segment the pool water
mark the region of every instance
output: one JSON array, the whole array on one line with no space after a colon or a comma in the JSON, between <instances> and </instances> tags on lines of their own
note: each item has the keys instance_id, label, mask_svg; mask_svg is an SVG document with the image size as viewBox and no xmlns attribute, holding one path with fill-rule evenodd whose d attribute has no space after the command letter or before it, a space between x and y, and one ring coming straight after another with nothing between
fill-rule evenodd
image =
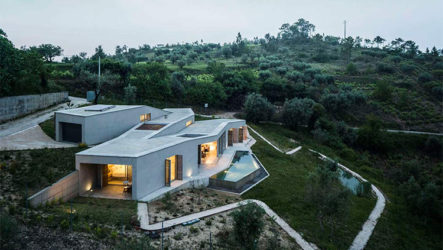
<instances>
[{"instance_id":1,"label":"pool water","mask_svg":"<svg viewBox=\"0 0 443 250\"><path fill-rule=\"evenodd\" d=\"M236 151L236 152L230 165L230 167L223 171L222 171L211 177L215 179L228 181L235 182L240 180L244 177L250 174L260 168L258 164L252 156L249 151Z\"/></svg>"},{"instance_id":2,"label":"pool water","mask_svg":"<svg viewBox=\"0 0 443 250\"><path fill-rule=\"evenodd\" d=\"M352 193L357 194L357 190L359 186L360 182L360 181L351 174L339 168L337 168L337 170L339 173L339 179L342 185L352 191Z\"/></svg>"}]
</instances>

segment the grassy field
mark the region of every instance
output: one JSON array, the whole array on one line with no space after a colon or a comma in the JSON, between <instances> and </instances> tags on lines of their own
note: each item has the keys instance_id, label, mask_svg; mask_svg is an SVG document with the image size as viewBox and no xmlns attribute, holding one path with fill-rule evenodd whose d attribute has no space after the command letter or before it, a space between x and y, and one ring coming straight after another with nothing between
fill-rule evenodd
<instances>
[{"instance_id":1,"label":"grassy field","mask_svg":"<svg viewBox=\"0 0 443 250\"><path fill-rule=\"evenodd\" d=\"M120 228L124 226L127 228L131 228L133 223L137 221L134 217L137 213L137 202L135 201L90 198L84 197L77 197L68 202L41 208L41 211L45 213L50 214L58 218L59 222L63 221L63 219L69 219L71 204L73 211L73 226L80 230L88 229L86 225L91 224L105 226Z\"/></svg>"},{"instance_id":2,"label":"grassy field","mask_svg":"<svg viewBox=\"0 0 443 250\"><path fill-rule=\"evenodd\" d=\"M441 234L440 221L427 221L409 212L405 201L399 194L397 185L384 177L380 161L376 161L377 157L367 152L361 152L348 148L344 150L338 150L319 144L313 140L311 135L302 128L298 131L290 131L279 125L267 124L248 124L272 142L278 145L282 145L281 141L288 141L287 136L298 142L305 148L291 157L283 155L265 144L260 139L252 149L272 175L279 178L269 178L250 192L246 196L265 200L269 198L269 205L277 211L282 217L289 213L288 207L297 205L283 203L282 200L288 199L283 195L277 199L268 197L277 195L277 185L285 190L299 182L300 177L294 177L296 181L280 184L288 174L292 177L292 170L288 171L286 167L288 164L302 166L307 169L313 159L306 150L307 146L333 158L361 175L381 190L387 199L386 207L365 249L441 249ZM393 134L387 136L397 140L396 150L405 156L418 157L419 153L414 148L418 141L423 140L422 136ZM299 221L289 222L295 229L304 233L308 240L316 229L310 228L308 223L302 225L303 217L309 216L309 210L300 209ZM352 211L364 217L366 207L358 205L364 203L356 203L355 209L351 209L351 213L348 222L352 220ZM394 161L398 156L383 156L384 161ZM322 248L335 248L326 244L318 244ZM343 238L340 249L349 247L345 246ZM441 171L441 166L431 171ZM290 191L285 191L285 195L291 195ZM295 214L290 218L298 218ZM433 163L429 161L429 168ZM316 243L315 236L312 241ZM372 209L373 205L367 204ZM360 217L356 215L357 221ZM334 242L335 247L339 246Z\"/></svg>"},{"instance_id":3,"label":"grassy field","mask_svg":"<svg viewBox=\"0 0 443 250\"><path fill-rule=\"evenodd\" d=\"M55 125L54 116L51 117L51 118L41 123L39 123L39 125L45 134L49 136L51 138L55 140Z\"/></svg>"},{"instance_id":4,"label":"grassy field","mask_svg":"<svg viewBox=\"0 0 443 250\"><path fill-rule=\"evenodd\" d=\"M313 173L318 165L323 164L323 162L305 148L291 156L280 153L256 136L257 142L252 148L253 151L270 173L270 177L245 194L243 198L252 198L261 200L266 203L281 216L296 230L302 233L304 238L310 242L314 243L322 249L344 249L348 248L359 231L362 225L369 215L375 204L375 198L361 198L352 194L347 215L338 219L338 222L333 231L326 229L322 230L312 206L306 199L306 187L308 183L310 174ZM262 134L277 144L282 144L277 142L289 140L283 135L289 135L293 132L282 128L273 131L269 130L269 126L279 126L277 125L257 125L253 127L262 132L267 132Z\"/></svg>"}]
</instances>

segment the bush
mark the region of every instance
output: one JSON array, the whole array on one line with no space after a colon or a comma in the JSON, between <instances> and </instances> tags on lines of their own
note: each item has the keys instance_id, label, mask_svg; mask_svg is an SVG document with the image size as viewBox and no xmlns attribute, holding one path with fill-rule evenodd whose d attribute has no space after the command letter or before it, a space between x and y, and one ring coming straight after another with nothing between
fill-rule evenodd
<instances>
[{"instance_id":1,"label":"bush","mask_svg":"<svg viewBox=\"0 0 443 250\"><path fill-rule=\"evenodd\" d=\"M260 70L259 73L259 78L263 80L265 80L271 77L272 75L272 73L268 70Z\"/></svg>"},{"instance_id":2,"label":"bush","mask_svg":"<svg viewBox=\"0 0 443 250\"><path fill-rule=\"evenodd\" d=\"M287 100L284 104L282 114L285 125L292 129L296 129L298 125L306 125L310 118L313 113L313 107L315 103L312 99L306 98L301 99L297 98L290 99L292 100Z\"/></svg>"},{"instance_id":3,"label":"bush","mask_svg":"<svg viewBox=\"0 0 443 250\"><path fill-rule=\"evenodd\" d=\"M235 239L239 245L247 249L254 249L256 245L256 242L259 238L264 228L264 221L263 217L265 212L261 207L254 203L249 203L242 206L230 214L233 218L234 222L234 226L233 231Z\"/></svg>"},{"instance_id":4,"label":"bush","mask_svg":"<svg viewBox=\"0 0 443 250\"><path fill-rule=\"evenodd\" d=\"M390 65L383 63L378 63L376 67L377 71L381 73L387 73L389 74L394 73L394 68Z\"/></svg>"},{"instance_id":5,"label":"bush","mask_svg":"<svg viewBox=\"0 0 443 250\"><path fill-rule=\"evenodd\" d=\"M422 72L424 73L420 73L418 77L418 81L421 83L423 83L428 82L432 80L432 76L431 74L427 72Z\"/></svg>"},{"instance_id":6,"label":"bush","mask_svg":"<svg viewBox=\"0 0 443 250\"><path fill-rule=\"evenodd\" d=\"M246 120L249 121L256 123L260 121L264 121L269 120L271 119L274 112L274 107L266 98L259 94L254 93L250 93L246 98L245 104L244 106L244 110L246 114Z\"/></svg>"},{"instance_id":7,"label":"bush","mask_svg":"<svg viewBox=\"0 0 443 250\"><path fill-rule=\"evenodd\" d=\"M392 87L388 82L384 81L379 81L376 83L376 87L374 91L373 92L373 96L377 99L381 101L387 101L391 100L392 96Z\"/></svg>"},{"instance_id":8,"label":"bush","mask_svg":"<svg viewBox=\"0 0 443 250\"><path fill-rule=\"evenodd\" d=\"M425 143L425 151L429 153L431 155L437 158L441 158L442 157L443 143L440 139L434 136L429 136L431 137L428 137Z\"/></svg>"},{"instance_id":9,"label":"bush","mask_svg":"<svg viewBox=\"0 0 443 250\"><path fill-rule=\"evenodd\" d=\"M359 72L358 71L356 67L353 63L349 63L346 67L346 74L351 75L355 75Z\"/></svg>"},{"instance_id":10,"label":"bush","mask_svg":"<svg viewBox=\"0 0 443 250\"><path fill-rule=\"evenodd\" d=\"M358 146L364 149L368 149L374 151L384 153L390 148L390 142L381 129L382 125L380 120L373 116L368 116L366 122L363 127L358 130L358 134L357 141Z\"/></svg>"},{"instance_id":11,"label":"bush","mask_svg":"<svg viewBox=\"0 0 443 250\"><path fill-rule=\"evenodd\" d=\"M416 70L416 66L412 64L405 63L401 63L400 66L400 70L405 73L407 74L411 74L412 73Z\"/></svg>"},{"instance_id":12,"label":"bush","mask_svg":"<svg viewBox=\"0 0 443 250\"><path fill-rule=\"evenodd\" d=\"M3 212L0 212L0 246L1 248L5 247L8 248L9 244L15 243L15 239L18 231L18 226L16 220L11 216Z\"/></svg>"},{"instance_id":13,"label":"bush","mask_svg":"<svg viewBox=\"0 0 443 250\"><path fill-rule=\"evenodd\" d=\"M363 197L369 197L371 193L371 184L368 182L360 182L357 188L356 192L358 196Z\"/></svg>"}]
</instances>

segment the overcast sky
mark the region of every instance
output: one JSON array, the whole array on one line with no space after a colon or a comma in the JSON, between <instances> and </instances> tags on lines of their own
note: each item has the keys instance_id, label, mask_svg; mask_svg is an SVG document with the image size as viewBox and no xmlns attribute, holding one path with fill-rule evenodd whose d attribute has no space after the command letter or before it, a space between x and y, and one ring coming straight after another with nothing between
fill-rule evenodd
<instances>
[{"instance_id":1,"label":"overcast sky","mask_svg":"<svg viewBox=\"0 0 443 250\"><path fill-rule=\"evenodd\" d=\"M64 55L69 56L84 51L90 56L98 45L103 45L106 53L114 53L115 46L125 44L132 48L146 43L152 45L163 43L191 42L202 39L206 42L233 42L238 31L246 38L262 37L267 33L276 34L282 23L293 23L299 18L304 18L315 25L317 33L338 36L343 36L343 20L347 20L347 36L372 38L378 35L389 40L400 37L406 40L413 40L419 45L421 50L434 46L443 49L443 19L441 15L443 8L443 0L329 0L305 1L295 0L291 1L279 0L191 0L187 1L145 0L0 0L0 26L7 34L16 47L38 45L44 43L51 43L61 46L64 50Z\"/></svg>"}]
</instances>

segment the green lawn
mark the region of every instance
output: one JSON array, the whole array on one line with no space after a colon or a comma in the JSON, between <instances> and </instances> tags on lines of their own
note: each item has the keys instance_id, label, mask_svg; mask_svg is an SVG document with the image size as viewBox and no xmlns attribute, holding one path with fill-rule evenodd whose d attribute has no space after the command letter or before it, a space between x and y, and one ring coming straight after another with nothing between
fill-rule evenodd
<instances>
[{"instance_id":1,"label":"green lawn","mask_svg":"<svg viewBox=\"0 0 443 250\"><path fill-rule=\"evenodd\" d=\"M343 150L337 150L317 143L307 131L302 128L298 131L290 131L279 125L267 124L247 124L258 131L269 140L278 145L283 135L290 137L301 143L303 149L292 157L281 154L254 136L259 142L251 148L271 174L269 178L245 195L250 198L254 197L262 200L269 204L277 213L285 218L298 231L303 232L307 240L317 244L315 233L314 223L308 210L302 208L298 205L292 204L287 196L295 195L296 186L304 179L295 175L306 175L308 167L314 163L316 159L309 155L305 148L312 148L338 161L358 173L380 189L387 199L386 207L365 249L441 249L441 237L442 233L441 222L426 220L409 212L404 199L399 195L398 186L385 178L378 162L371 160L375 157L366 152L362 153L350 148ZM405 155L417 157L419 153L413 150L417 140L424 139L414 135L390 134L386 136L397 139L396 148ZM375 199L370 202L357 202L348 219L349 227L354 223L352 218L362 219L368 216L375 203ZM340 240L339 244L333 242L334 246L341 249L348 248L352 238L356 236L358 230L352 226L356 230L351 237L350 227L346 237ZM317 245L321 248L334 248L326 242L320 239L321 243ZM289 164L299 166L296 170L288 168ZM287 176L293 176L294 181L287 181ZM385 161L393 161L389 156L385 156ZM291 214L297 211L299 215ZM293 187L289 191L287 187ZM281 188L282 192L277 188Z\"/></svg>"},{"instance_id":2,"label":"green lawn","mask_svg":"<svg viewBox=\"0 0 443 250\"><path fill-rule=\"evenodd\" d=\"M352 241L359 231L375 205L375 198L363 198L352 195L350 201L349 210L346 216L339 218L336 228L332 232L328 229L322 230L314 212L310 204L306 199L306 188L309 175L314 172L317 166L324 163L305 148L291 156L283 154L277 151L270 146L251 132L251 133L258 142L251 148L271 175L267 179L245 194L244 193L243 198L250 198L262 200L267 204L291 225L294 229L303 234L303 236L307 241L312 242L322 249L346 249L351 245ZM286 138L282 135L288 135L292 133L281 127L277 125L255 125L254 127L261 131L265 137L270 136L268 139ZM277 131L272 131L268 128L275 126L280 127Z\"/></svg>"},{"instance_id":3,"label":"green lawn","mask_svg":"<svg viewBox=\"0 0 443 250\"><path fill-rule=\"evenodd\" d=\"M91 223L119 227L123 225L128 228L130 228L131 224L134 220L132 217L137 215L137 201L129 200L122 200L106 199L82 197L77 197L68 202L43 208L44 211L57 216L69 218L71 203L75 217L74 223L79 226L86 223Z\"/></svg>"},{"instance_id":4,"label":"green lawn","mask_svg":"<svg viewBox=\"0 0 443 250\"><path fill-rule=\"evenodd\" d=\"M39 123L39 125L45 134L49 136L51 138L55 140L55 125L54 116L51 116L51 118L41 123Z\"/></svg>"}]
</instances>

